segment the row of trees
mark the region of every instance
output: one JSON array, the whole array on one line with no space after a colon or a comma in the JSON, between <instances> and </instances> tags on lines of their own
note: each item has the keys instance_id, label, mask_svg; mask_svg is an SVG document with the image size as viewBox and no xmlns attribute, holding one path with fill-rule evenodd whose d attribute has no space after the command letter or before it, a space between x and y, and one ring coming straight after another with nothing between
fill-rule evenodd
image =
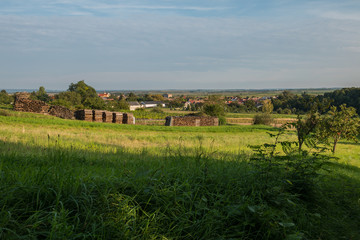
<instances>
[{"instance_id":1,"label":"row of trees","mask_svg":"<svg viewBox=\"0 0 360 240\"><path fill-rule=\"evenodd\" d=\"M272 103L274 107L274 111L281 113L282 112L289 112L297 114L303 114L312 111L316 111L320 113L324 113L328 111L333 106L340 107L343 103L350 107L354 107L359 115L360 113L360 88L345 88L330 93L326 93L322 95L315 96L304 93L300 95L295 95L288 91L285 91L276 98L272 98Z\"/></svg>"}]
</instances>

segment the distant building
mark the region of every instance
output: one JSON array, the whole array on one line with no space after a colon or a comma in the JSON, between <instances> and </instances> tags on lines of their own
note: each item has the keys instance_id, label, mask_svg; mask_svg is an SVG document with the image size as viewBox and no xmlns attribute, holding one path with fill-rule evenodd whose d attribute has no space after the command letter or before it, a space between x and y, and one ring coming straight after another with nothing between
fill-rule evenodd
<instances>
[{"instance_id":1,"label":"distant building","mask_svg":"<svg viewBox=\"0 0 360 240\"><path fill-rule=\"evenodd\" d=\"M105 93L101 93L97 95L103 99L103 100L107 100L110 96L112 94L108 93L104 92Z\"/></svg>"},{"instance_id":2,"label":"distant building","mask_svg":"<svg viewBox=\"0 0 360 240\"><path fill-rule=\"evenodd\" d=\"M128 102L131 112L132 111L133 111L142 107L139 102L135 101L132 101Z\"/></svg>"},{"instance_id":3,"label":"distant building","mask_svg":"<svg viewBox=\"0 0 360 240\"><path fill-rule=\"evenodd\" d=\"M166 93L168 94L163 94L163 97L166 98L172 98L173 96L174 95L170 94Z\"/></svg>"},{"instance_id":4,"label":"distant building","mask_svg":"<svg viewBox=\"0 0 360 240\"><path fill-rule=\"evenodd\" d=\"M140 102L135 101L132 101L128 102L131 111L133 111L140 108L154 108L158 106L165 107L165 103L158 101L145 101L138 103Z\"/></svg>"},{"instance_id":5,"label":"distant building","mask_svg":"<svg viewBox=\"0 0 360 240\"><path fill-rule=\"evenodd\" d=\"M141 103L141 107L146 108L153 108L159 106L165 107L165 103L158 101L144 101L142 102Z\"/></svg>"}]
</instances>

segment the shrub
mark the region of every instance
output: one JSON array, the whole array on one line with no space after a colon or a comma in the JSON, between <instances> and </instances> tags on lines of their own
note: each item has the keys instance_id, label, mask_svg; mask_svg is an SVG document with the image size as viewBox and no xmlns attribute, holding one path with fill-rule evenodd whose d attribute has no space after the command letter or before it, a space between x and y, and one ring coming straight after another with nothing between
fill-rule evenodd
<instances>
[{"instance_id":1,"label":"shrub","mask_svg":"<svg viewBox=\"0 0 360 240\"><path fill-rule=\"evenodd\" d=\"M203 109L203 112L208 115L218 117L225 116L225 110L223 106L218 104L206 104Z\"/></svg>"},{"instance_id":2,"label":"shrub","mask_svg":"<svg viewBox=\"0 0 360 240\"><path fill-rule=\"evenodd\" d=\"M254 124L265 125L271 125L273 123L273 119L272 116L268 113L261 113L263 114L259 114L255 115L254 120Z\"/></svg>"},{"instance_id":3,"label":"shrub","mask_svg":"<svg viewBox=\"0 0 360 240\"><path fill-rule=\"evenodd\" d=\"M226 125L226 118L224 116L220 116L219 119L219 125Z\"/></svg>"},{"instance_id":4,"label":"shrub","mask_svg":"<svg viewBox=\"0 0 360 240\"><path fill-rule=\"evenodd\" d=\"M6 110L0 109L0 116L14 116L14 113L11 112Z\"/></svg>"},{"instance_id":5,"label":"shrub","mask_svg":"<svg viewBox=\"0 0 360 240\"><path fill-rule=\"evenodd\" d=\"M153 108L151 111L155 113L164 113L163 109L162 108L158 106L158 107Z\"/></svg>"}]
</instances>

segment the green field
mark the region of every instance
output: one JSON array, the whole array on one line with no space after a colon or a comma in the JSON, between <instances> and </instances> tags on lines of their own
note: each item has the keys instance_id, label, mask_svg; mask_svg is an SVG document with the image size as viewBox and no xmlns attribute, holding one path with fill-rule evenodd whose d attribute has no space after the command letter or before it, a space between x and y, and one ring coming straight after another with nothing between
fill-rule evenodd
<instances>
[{"instance_id":1,"label":"green field","mask_svg":"<svg viewBox=\"0 0 360 240\"><path fill-rule=\"evenodd\" d=\"M0 239L360 239L360 144L348 142L339 143L336 159L326 162L315 177L310 178L294 174L294 170L285 169L280 165L255 164L250 160L254 153L249 146L274 142L266 132L276 133L277 129L265 126L173 127L157 126L123 125L66 120L43 115L0 110ZM286 140L297 139L293 131L288 131L281 139Z\"/></svg>"}]
</instances>

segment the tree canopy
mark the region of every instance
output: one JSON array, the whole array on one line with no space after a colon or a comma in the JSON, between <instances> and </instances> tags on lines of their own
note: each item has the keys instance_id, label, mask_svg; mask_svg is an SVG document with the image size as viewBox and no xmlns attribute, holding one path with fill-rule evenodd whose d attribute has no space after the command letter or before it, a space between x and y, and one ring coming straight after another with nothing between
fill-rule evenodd
<instances>
[{"instance_id":1,"label":"tree canopy","mask_svg":"<svg viewBox=\"0 0 360 240\"><path fill-rule=\"evenodd\" d=\"M10 104L13 99L6 91L7 90L1 90L0 95L0 104Z\"/></svg>"},{"instance_id":2,"label":"tree canopy","mask_svg":"<svg viewBox=\"0 0 360 240\"><path fill-rule=\"evenodd\" d=\"M56 96L56 103L59 104L66 106L70 105L71 106L77 108L105 109L105 102L99 97L94 88L88 85L83 80L76 83L71 83L67 92L65 92L61 93Z\"/></svg>"},{"instance_id":3,"label":"tree canopy","mask_svg":"<svg viewBox=\"0 0 360 240\"><path fill-rule=\"evenodd\" d=\"M331 107L330 111L326 114L322 120L320 129L318 135L319 133L320 138L328 142L330 138L333 147L331 152L335 153L337 144L339 140L343 138L349 140L357 141L357 136L359 133L360 121L356 113L356 109L352 107L346 107L346 103L340 106L340 109L335 106Z\"/></svg>"}]
</instances>

